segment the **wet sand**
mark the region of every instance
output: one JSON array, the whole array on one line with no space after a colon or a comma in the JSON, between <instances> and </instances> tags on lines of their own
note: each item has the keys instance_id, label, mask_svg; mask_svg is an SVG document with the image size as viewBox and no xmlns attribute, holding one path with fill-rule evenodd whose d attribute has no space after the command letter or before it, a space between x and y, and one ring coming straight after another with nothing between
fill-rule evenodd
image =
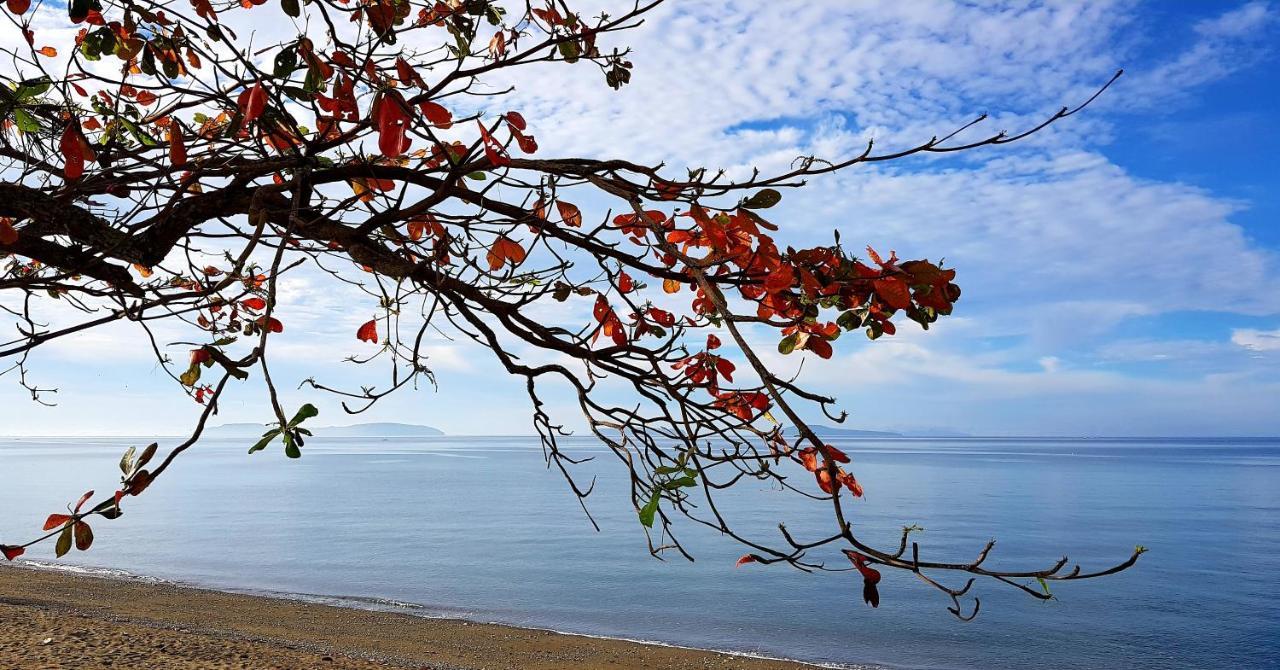
<instances>
[{"instance_id":1,"label":"wet sand","mask_svg":"<svg viewBox=\"0 0 1280 670\"><path fill-rule=\"evenodd\" d=\"M791 670L817 667L798 663L747 658L716 653L570 635L498 625L354 609L129 580L85 576L25 568L18 564L0 566L0 668L152 668L157 669L228 668L325 668L358 670L386 668L563 670L573 668L630 669L712 669Z\"/></svg>"}]
</instances>

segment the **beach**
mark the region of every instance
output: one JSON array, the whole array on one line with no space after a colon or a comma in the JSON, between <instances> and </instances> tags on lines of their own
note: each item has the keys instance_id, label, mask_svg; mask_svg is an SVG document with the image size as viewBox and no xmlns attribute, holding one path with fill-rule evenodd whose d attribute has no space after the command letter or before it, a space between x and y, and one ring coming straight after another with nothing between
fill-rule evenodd
<instances>
[{"instance_id":1,"label":"beach","mask_svg":"<svg viewBox=\"0 0 1280 670\"><path fill-rule=\"evenodd\" d=\"M378 668L426 668L442 670L595 668L625 670L644 668L786 670L817 667L798 663L741 657L718 653L496 625L330 606L275 598L228 593L134 580L107 578L4 565L0 577L0 668L327 668L359 670Z\"/></svg>"}]
</instances>

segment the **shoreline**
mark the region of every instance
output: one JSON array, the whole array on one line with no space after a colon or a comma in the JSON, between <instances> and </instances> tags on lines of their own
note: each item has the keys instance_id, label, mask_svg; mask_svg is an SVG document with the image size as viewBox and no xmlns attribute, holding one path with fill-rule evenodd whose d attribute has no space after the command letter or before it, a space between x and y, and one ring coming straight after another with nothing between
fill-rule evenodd
<instances>
[{"instance_id":1,"label":"shoreline","mask_svg":"<svg viewBox=\"0 0 1280 670\"><path fill-rule=\"evenodd\" d=\"M404 612L325 604L298 599L215 590L140 578L91 574L18 563L0 567L0 666L103 668L119 667L190 668L427 668L442 670L600 668L630 670L634 668L788 670L824 667L873 667L818 665L737 653L695 649L665 644L412 614Z\"/></svg>"}]
</instances>

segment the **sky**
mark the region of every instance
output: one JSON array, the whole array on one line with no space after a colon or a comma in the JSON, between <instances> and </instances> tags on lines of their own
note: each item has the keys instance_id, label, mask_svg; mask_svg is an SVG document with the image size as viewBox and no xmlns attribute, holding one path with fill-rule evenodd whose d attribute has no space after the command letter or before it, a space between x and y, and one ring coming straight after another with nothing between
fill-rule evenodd
<instances>
[{"instance_id":1,"label":"sky","mask_svg":"<svg viewBox=\"0 0 1280 670\"><path fill-rule=\"evenodd\" d=\"M818 0L801 4L750 0L676 0L625 37L635 64L633 84L613 92L590 64L525 69L501 105L522 111L536 130L542 156L621 157L670 165L779 170L801 155L840 156L858 152L870 137L885 149L918 143L988 112L987 131L1024 128L1087 97L1121 67L1127 73L1089 109L1018 145L849 170L788 192L770 218L784 227L776 236L797 245L828 242L836 229L847 246L896 249L903 258L946 256L965 292L954 314L926 333L907 323L898 336L867 343L842 339L833 360L804 367L809 385L838 396L853 428L960 432L978 435L1280 435L1280 66L1280 2L1137 2L1124 0L966 3ZM454 434L530 434L528 398L518 380L507 378L480 348L442 338L428 347L439 385L401 392L355 418L325 394L292 390L304 378L355 385L367 374L342 361L357 350L350 335L370 308L302 273L282 286L289 330L271 346L287 405L310 401L321 407L320 425L384 420L428 424ZM55 409L36 405L12 377L0 377L0 434L175 434L187 430L199 409L160 373L140 332L124 325L49 344L31 358L32 382L58 388ZM229 393L215 423L271 420L259 388L250 383ZM550 409L569 427L579 426L572 402L553 399ZM597 0L578 6L617 6Z\"/></svg>"}]
</instances>

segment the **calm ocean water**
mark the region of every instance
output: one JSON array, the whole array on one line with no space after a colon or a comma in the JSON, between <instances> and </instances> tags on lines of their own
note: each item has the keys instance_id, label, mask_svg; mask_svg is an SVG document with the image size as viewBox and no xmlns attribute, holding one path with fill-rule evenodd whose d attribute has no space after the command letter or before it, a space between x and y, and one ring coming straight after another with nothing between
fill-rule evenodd
<instances>
[{"instance_id":1,"label":"calm ocean water","mask_svg":"<svg viewBox=\"0 0 1280 670\"><path fill-rule=\"evenodd\" d=\"M1067 552L1087 569L1127 557L1136 543L1151 548L1136 569L1108 579L1053 585L1057 600L1041 603L994 582L974 586L984 606L976 621L961 624L946 612L942 598L909 575L886 572L878 611L861 603L860 586L850 575L809 575L778 566L732 566L743 550L709 530L682 528L698 562L652 560L611 455L585 439L573 448L601 457L581 470L602 477L589 505L603 529L595 532L531 438L438 438L406 440L313 440L300 461L288 461L277 450L249 457L245 440L210 440L195 448L115 522L97 521L94 549L62 561L216 588L320 596L359 606L413 605L414 612L828 662L912 668L1280 668L1280 440L843 440L868 494L852 514L863 538L893 546L904 523L923 525L922 556L970 561L988 538L1000 538L990 565L1039 566ZM88 488L113 491L119 454L137 439L0 439L0 541L31 537L43 519ZM820 511L754 482L725 501L738 525L770 538L779 520L798 532L827 521ZM38 561L52 561L51 545L28 556Z\"/></svg>"}]
</instances>

